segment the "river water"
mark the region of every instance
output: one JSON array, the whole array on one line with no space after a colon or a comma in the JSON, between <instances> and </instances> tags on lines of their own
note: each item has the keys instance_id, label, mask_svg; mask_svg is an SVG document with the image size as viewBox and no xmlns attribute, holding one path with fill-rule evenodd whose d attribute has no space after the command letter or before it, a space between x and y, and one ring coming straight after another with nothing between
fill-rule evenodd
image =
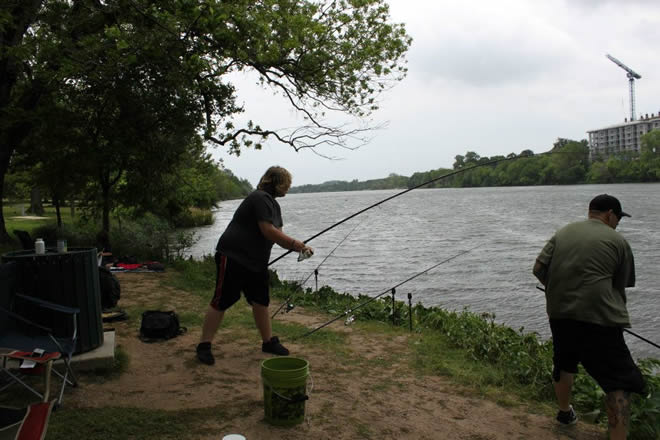
<instances>
[{"instance_id":1,"label":"river water","mask_svg":"<svg viewBox=\"0 0 660 440\"><path fill-rule=\"evenodd\" d=\"M346 222L310 242L315 251L315 256L300 263L292 253L271 266L284 279L303 281L340 242L345 239L319 269L318 284L330 286L337 291L375 296L440 262L470 249L474 249L406 283L397 289L397 300L407 301L407 294L412 293L414 303L440 306L447 309L494 313L497 321L513 328L536 332L546 339L549 335L544 294L536 288L537 282L531 271L536 256L555 231L567 223L585 218L589 200L601 192L616 195L632 218L624 218L616 229L628 239L635 255L637 286L627 290L632 331L660 344L660 302L657 297L660 274L656 266L660 253L660 231L657 226L660 218L660 184L613 184L599 185L438 189L418 189L384 203ZM347 216L400 191L383 190L305 194L290 194L278 200L282 208L285 233L301 240L306 239ZM229 222L240 200L224 201L216 212L214 225L195 229L199 240L189 253L195 257L212 253L218 238ZM626 334L626 339L635 357L660 357L660 350ZM274 245L271 260L285 251ZM305 286L315 288L314 275Z\"/></svg>"}]
</instances>

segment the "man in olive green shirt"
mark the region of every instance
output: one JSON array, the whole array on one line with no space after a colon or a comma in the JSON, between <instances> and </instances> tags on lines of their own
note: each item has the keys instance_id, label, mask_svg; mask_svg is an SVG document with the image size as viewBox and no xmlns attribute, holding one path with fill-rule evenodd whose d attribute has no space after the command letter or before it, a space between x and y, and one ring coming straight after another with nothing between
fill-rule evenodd
<instances>
[{"instance_id":1,"label":"man in olive green shirt","mask_svg":"<svg viewBox=\"0 0 660 440\"><path fill-rule=\"evenodd\" d=\"M602 194L590 201L587 220L570 224L559 230L547 243L535 261L533 273L545 285L547 308L553 339L554 354L553 358L555 390L560 409L557 419L562 424L573 424L578 420L570 404L570 395L578 363L582 363L586 370L605 391L610 435L610 439L625 439L629 422L631 392L643 392L644 380L633 360L623 338L623 327L631 327L626 305L625 288L635 286L635 274L632 250L626 240L615 230L621 218L629 215L622 211L620 202L613 196Z\"/></svg>"}]
</instances>

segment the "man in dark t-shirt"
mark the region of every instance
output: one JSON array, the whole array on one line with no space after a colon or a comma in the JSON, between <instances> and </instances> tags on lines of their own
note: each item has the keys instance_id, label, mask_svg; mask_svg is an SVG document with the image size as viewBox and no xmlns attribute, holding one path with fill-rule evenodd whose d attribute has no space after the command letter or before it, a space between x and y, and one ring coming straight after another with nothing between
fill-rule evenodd
<instances>
[{"instance_id":1,"label":"man in dark t-shirt","mask_svg":"<svg viewBox=\"0 0 660 440\"><path fill-rule=\"evenodd\" d=\"M625 288L635 286L635 274L632 250L624 237L615 230L622 218L630 215L622 211L621 203L613 196L601 194L590 201L587 220L572 223L560 229L546 244L536 260L533 273L545 287L547 307L553 341L553 376L555 392L559 405L558 422L567 425L577 423L577 417L570 403L571 390L579 362L604 391L608 418L610 440L625 440L630 420L630 392L642 393L645 385L642 374L635 364L623 338L623 327L630 327Z\"/></svg>"},{"instance_id":2,"label":"man in dark t-shirt","mask_svg":"<svg viewBox=\"0 0 660 440\"><path fill-rule=\"evenodd\" d=\"M272 335L270 317L268 312L269 300L269 284L268 263L273 243L290 250L312 254L312 249L300 241L294 239L282 232L283 223L279 204L275 198L285 196L291 186L291 175L285 168L275 166L269 168L261 179L256 190L246 197L236 210L232 219L217 243L215 258L217 268L216 277L216 286L213 297L206 313L199 345L196 349L198 360L211 366L215 361L211 348L211 342L224 316L225 311L239 299L241 290L252 307L256 325L262 337L262 351L278 355L288 355L289 351L280 343L278 337Z\"/></svg>"}]
</instances>

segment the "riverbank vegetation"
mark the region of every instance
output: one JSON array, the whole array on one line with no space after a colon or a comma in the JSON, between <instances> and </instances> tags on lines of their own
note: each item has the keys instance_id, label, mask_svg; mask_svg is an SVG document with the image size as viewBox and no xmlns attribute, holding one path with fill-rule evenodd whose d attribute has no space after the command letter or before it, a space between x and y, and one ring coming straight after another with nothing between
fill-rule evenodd
<instances>
[{"instance_id":1,"label":"riverbank vegetation","mask_svg":"<svg viewBox=\"0 0 660 440\"><path fill-rule=\"evenodd\" d=\"M430 184L426 188L460 187L511 186L582 184L587 183L613 183L656 182L660 181L660 130L654 130L642 136L642 151L638 153L631 152L611 156L607 158L597 157L589 159L589 149L586 140L578 141L559 139L554 145L550 154L535 155L532 150L525 150L518 154L512 153L506 156L482 156L470 150L464 155L457 155L452 168L441 168L413 174L409 177L392 174L386 178L363 181L354 180L350 182L340 181L327 182L317 185L306 185L293 187L290 192L314 192L412 188L429 181L453 173L457 174ZM486 166L490 162L496 162Z\"/></svg>"},{"instance_id":2,"label":"riverbank vegetation","mask_svg":"<svg viewBox=\"0 0 660 440\"><path fill-rule=\"evenodd\" d=\"M467 310L451 311L436 307L425 307L420 304L409 305L403 301L392 302L390 297L375 300L367 296L336 292L331 287L323 286L317 292L293 282L280 280L275 272L271 272L272 296L296 307L302 307L327 314L329 320L340 316L340 322L381 323L408 330L412 327L414 359L410 359L410 364L422 374L427 373L449 376L462 383L478 388L485 394L497 399L498 394L516 394L521 401L556 406L551 378L552 364L552 341L543 341L534 333L526 332L524 328L514 329L496 323L493 314L477 314ZM646 396L635 396L633 401L631 439L652 440L660 437L660 359L637 359L647 382L648 388ZM573 403L580 414L606 428L606 418L602 389L582 370L576 377L573 394ZM199 261L178 261L174 266L179 272L179 285L206 293L211 290L215 274L215 266L212 257ZM275 322L287 319L276 317Z\"/></svg>"}]
</instances>

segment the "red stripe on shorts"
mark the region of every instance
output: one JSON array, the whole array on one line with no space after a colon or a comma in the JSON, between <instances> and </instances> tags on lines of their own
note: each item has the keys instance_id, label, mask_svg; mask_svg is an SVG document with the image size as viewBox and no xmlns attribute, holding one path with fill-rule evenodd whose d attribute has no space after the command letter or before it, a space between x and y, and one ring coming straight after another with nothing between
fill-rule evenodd
<instances>
[{"instance_id":1,"label":"red stripe on shorts","mask_svg":"<svg viewBox=\"0 0 660 440\"><path fill-rule=\"evenodd\" d=\"M211 302L211 306L218 310L219 304L221 298L225 275L227 262L227 257L224 255L220 255L220 262L217 268L217 278L215 290L213 298Z\"/></svg>"}]
</instances>

